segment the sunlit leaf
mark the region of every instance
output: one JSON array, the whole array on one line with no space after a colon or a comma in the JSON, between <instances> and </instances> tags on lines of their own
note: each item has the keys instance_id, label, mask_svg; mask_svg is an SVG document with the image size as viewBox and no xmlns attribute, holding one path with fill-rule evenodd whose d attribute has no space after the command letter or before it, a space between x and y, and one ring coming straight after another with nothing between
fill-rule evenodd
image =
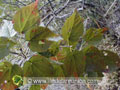
<instances>
[{"instance_id":1,"label":"sunlit leaf","mask_svg":"<svg viewBox=\"0 0 120 90\"><path fill-rule=\"evenodd\" d=\"M58 52L59 50L59 42L54 42L49 46L48 50L43 52L39 52L39 54L48 58L51 57L55 56Z\"/></svg>"},{"instance_id":2,"label":"sunlit leaf","mask_svg":"<svg viewBox=\"0 0 120 90\"><path fill-rule=\"evenodd\" d=\"M79 41L80 36L82 36L84 29L83 22L83 18L80 17L79 13L75 10L76 11L72 14L73 15L69 17L66 21L62 29L62 35L64 39L65 40L70 44L72 45L77 43L78 39Z\"/></svg>"},{"instance_id":3,"label":"sunlit leaf","mask_svg":"<svg viewBox=\"0 0 120 90\"><path fill-rule=\"evenodd\" d=\"M36 6L36 3L33 3L29 5L22 8L18 11L16 13L14 17L13 16L14 25L14 29L19 32L24 32L30 29L36 25L38 23L39 19L39 15L38 10Z\"/></svg>"},{"instance_id":4,"label":"sunlit leaf","mask_svg":"<svg viewBox=\"0 0 120 90\"><path fill-rule=\"evenodd\" d=\"M34 39L39 40L43 39L47 39L47 38L55 36L55 33L54 33L47 28L45 27L36 27L32 29L27 31L26 34L26 40L30 40Z\"/></svg>"},{"instance_id":5,"label":"sunlit leaf","mask_svg":"<svg viewBox=\"0 0 120 90\"><path fill-rule=\"evenodd\" d=\"M87 30L85 36L84 34L83 38L86 42L87 44L91 45L95 45L99 44L99 43L102 39L103 38L103 34L101 33L102 29L99 29L91 28Z\"/></svg>"},{"instance_id":6,"label":"sunlit leaf","mask_svg":"<svg viewBox=\"0 0 120 90\"><path fill-rule=\"evenodd\" d=\"M44 40L46 41L42 40L44 41L38 40L40 41L32 39L31 42L30 40L28 45L31 50L37 52L44 52L48 50L50 46L53 42L51 41ZM43 43L40 43L41 42Z\"/></svg>"}]
</instances>

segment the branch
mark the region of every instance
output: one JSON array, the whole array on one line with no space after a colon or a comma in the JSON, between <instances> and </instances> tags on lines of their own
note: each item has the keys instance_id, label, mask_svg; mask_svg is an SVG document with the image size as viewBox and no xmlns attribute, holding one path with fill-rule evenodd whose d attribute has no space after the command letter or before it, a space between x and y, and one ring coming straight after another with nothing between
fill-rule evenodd
<instances>
[{"instance_id":1,"label":"branch","mask_svg":"<svg viewBox=\"0 0 120 90\"><path fill-rule=\"evenodd\" d=\"M55 17L51 17L49 21L47 22L46 27L51 23L54 18Z\"/></svg>"},{"instance_id":2,"label":"branch","mask_svg":"<svg viewBox=\"0 0 120 90\"><path fill-rule=\"evenodd\" d=\"M21 7L17 4L12 2L8 2L5 0L3 2L3 3L12 5L16 6L20 8Z\"/></svg>"},{"instance_id":3,"label":"branch","mask_svg":"<svg viewBox=\"0 0 120 90\"><path fill-rule=\"evenodd\" d=\"M60 19L63 19L69 16L73 13L73 11L67 14L63 14L65 15L59 16L58 15L54 18ZM78 8L77 11L82 11L84 9L82 8Z\"/></svg>"},{"instance_id":4,"label":"branch","mask_svg":"<svg viewBox=\"0 0 120 90\"><path fill-rule=\"evenodd\" d=\"M24 58L26 59L27 58L25 54L23 52L22 48L20 48L21 53Z\"/></svg>"},{"instance_id":5,"label":"branch","mask_svg":"<svg viewBox=\"0 0 120 90\"><path fill-rule=\"evenodd\" d=\"M15 55L22 56L20 53L15 53L17 52L10 51L10 53Z\"/></svg>"},{"instance_id":6,"label":"branch","mask_svg":"<svg viewBox=\"0 0 120 90\"><path fill-rule=\"evenodd\" d=\"M48 1L52 10L54 10L54 8L51 1L49 0Z\"/></svg>"},{"instance_id":7,"label":"branch","mask_svg":"<svg viewBox=\"0 0 120 90\"><path fill-rule=\"evenodd\" d=\"M22 48L21 50L20 48L21 53L17 53L17 52L10 51L11 54L17 55L23 57L25 60L27 58L23 52Z\"/></svg>"},{"instance_id":8,"label":"branch","mask_svg":"<svg viewBox=\"0 0 120 90\"><path fill-rule=\"evenodd\" d=\"M23 1L15 0L20 3L24 6L25 6L27 5L22 2Z\"/></svg>"},{"instance_id":9,"label":"branch","mask_svg":"<svg viewBox=\"0 0 120 90\"><path fill-rule=\"evenodd\" d=\"M58 14L66 8L70 1L71 0L68 0L64 6L58 9L53 13L53 12L49 14L42 19L42 22L46 20L44 19L46 19L52 15L55 17L55 15L57 15ZM52 18L50 21L50 23L52 19L53 20Z\"/></svg>"},{"instance_id":10,"label":"branch","mask_svg":"<svg viewBox=\"0 0 120 90\"><path fill-rule=\"evenodd\" d=\"M114 1L107 11L104 16L105 18L107 16L109 12L115 4L117 0L114 0Z\"/></svg>"},{"instance_id":11,"label":"branch","mask_svg":"<svg viewBox=\"0 0 120 90\"><path fill-rule=\"evenodd\" d=\"M40 7L39 11L43 9L45 6L49 4L49 2L48 2L45 4L41 7ZM55 0L52 0L51 3L54 1Z\"/></svg>"},{"instance_id":12,"label":"branch","mask_svg":"<svg viewBox=\"0 0 120 90\"><path fill-rule=\"evenodd\" d=\"M71 0L68 0L65 5L61 8L55 11L55 14L58 14L65 9L68 5L70 1Z\"/></svg>"}]
</instances>

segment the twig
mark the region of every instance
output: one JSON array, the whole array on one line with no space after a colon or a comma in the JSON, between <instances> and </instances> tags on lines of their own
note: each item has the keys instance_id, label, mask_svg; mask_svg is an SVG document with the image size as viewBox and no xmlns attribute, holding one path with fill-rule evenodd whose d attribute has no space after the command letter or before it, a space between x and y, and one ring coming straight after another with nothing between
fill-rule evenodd
<instances>
[{"instance_id":1,"label":"twig","mask_svg":"<svg viewBox=\"0 0 120 90\"><path fill-rule=\"evenodd\" d=\"M61 11L65 9L70 1L71 0L68 0L64 6L55 11L55 14L56 15L60 13ZM49 14L42 19L42 22L46 20L44 19L46 19L52 15L54 15L53 13L51 13Z\"/></svg>"},{"instance_id":2,"label":"twig","mask_svg":"<svg viewBox=\"0 0 120 90\"><path fill-rule=\"evenodd\" d=\"M46 19L52 15L54 13L51 13L47 15L40 21L42 22L46 20L44 19Z\"/></svg>"},{"instance_id":3,"label":"twig","mask_svg":"<svg viewBox=\"0 0 120 90\"><path fill-rule=\"evenodd\" d=\"M45 6L49 4L49 2L48 2L45 4L41 7L40 7L39 11L43 9ZM54 0L50 1L53 2L53 1Z\"/></svg>"},{"instance_id":4,"label":"twig","mask_svg":"<svg viewBox=\"0 0 120 90\"><path fill-rule=\"evenodd\" d=\"M107 16L109 12L115 4L117 0L114 0L114 1L107 11L104 16L105 18Z\"/></svg>"},{"instance_id":5,"label":"twig","mask_svg":"<svg viewBox=\"0 0 120 90\"><path fill-rule=\"evenodd\" d=\"M97 21L94 19L94 21L99 29L100 28L101 28Z\"/></svg>"},{"instance_id":6,"label":"twig","mask_svg":"<svg viewBox=\"0 0 120 90\"><path fill-rule=\"evenodd\" d=\"M14 55L23 56L19 53L15 53L17 52L10 51L11 54L16 54Z\"/></svg>"},{"instance_id":7,"label":"twig","mask_svg":"<svg viewBox=\"0 0 120 90\"><path fill-rule=\"evenodd\" d=\"M51 23L49 22L53 22L51 21L55 18L53 17L52 16L48 22L47 21L46 27Z\"/></svg>"},{"instance_id":8,"label":"twig","mask_svg":"<svg viewBox=\"0 0 120 90\"><path fill-rule=\"evenodd\" d=\"M27 5L22 2L23 1L15 0L20 3L24 6L25 6Z\"/></svg>"},{"instance_id":9,"label":"twig","mask_svg":"<svg viewBox=\"0 0 120 90\"><path fill-rule=\"evenodd\" d=\"M20 48L21 53L25 59L27 58L25 54L23 52L22 48Z\"/></svg>"},{"instance_id":10,"label":"twig","mask_svg":"<svg viewBox=\"0 0 120 90\"><path fill-rule=\"evenodd\" d=\"M19 53L11 51L9 52L12 54L17 55L23 57L25 60L27 58L24 54L23 52Z\"/></svg>"},{"instance_id":11,"label":"twig","mask_svg":"<svg viewBox=\"0 0 120 90\"><path fill-rule=\"evenodd\" d=\"M51 1L49 0L48 1L52 10L54 10L54 8Z\"/></svg>"},{"instance_id":12,"label":"twig","mask_svg":"<svg viewBox=\"0 0 120 90\"><path fill-rule=\"evenodd\" d=\"M3 3L12 5L16 6L20 8L21 7L17 4L12 2L8 2L5 0L3 2Z\"/></svg>"},{"instance_id":13,"label":"twig","mask_svg":"<svg viewBox=\"0 0 120 90\"><path fill-rule=\"evenodd\" d=\"M61 8L55 11L57 12L54 13L58 14L66 8L70 1L71 0L68 0L65 5Z\"/></svg>"}]
</instances>

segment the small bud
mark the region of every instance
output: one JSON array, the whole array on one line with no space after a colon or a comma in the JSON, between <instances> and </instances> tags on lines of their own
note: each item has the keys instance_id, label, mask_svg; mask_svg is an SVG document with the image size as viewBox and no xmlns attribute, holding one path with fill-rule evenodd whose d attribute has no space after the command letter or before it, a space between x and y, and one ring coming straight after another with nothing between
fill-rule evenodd
<instances>
[{"instance_id":1,"label":"small bud","mask_svg":"<svg viewBox=\"0 0 120 90\"><path fill-rule=\"evenodd\" d=\"M42 40L40 41L44 42L46 41Z\"/></svg>"},{"instance_id":2,"label":"small bud","mask_svg":"<svg viewBox=\"0 0 120 90\"><path fill-rule=\"evenodd\" d=\"M34 15L36 15L38 14L34 11L32 11L33 16Z\"/></svg>"},{"instance_id":3,"label":"small bud","mask_svg":"<svg viewBox=\"0 0 120 90\"><path fill-rule=\"evenodd\" d=\"M108 28L105 27L103 28L101 33L105 33L104 32L108 31Z\"/></svg>"}]
</instances>

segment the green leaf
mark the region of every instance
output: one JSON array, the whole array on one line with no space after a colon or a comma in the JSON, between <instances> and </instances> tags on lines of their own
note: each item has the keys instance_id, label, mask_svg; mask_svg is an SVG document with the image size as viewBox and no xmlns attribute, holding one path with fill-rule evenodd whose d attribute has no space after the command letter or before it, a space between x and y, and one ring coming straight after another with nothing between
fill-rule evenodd
<instances>
[{"instance_id":1,"label":"green leaf","mask_svg":"<svg viewBox=\"0 0 120 90\"><path fill-rule=\"evenodd\" d=\"M54 42L50 41L44 40L46 41L42 40L44 41L38 40L40 41L32 39L33 40L29 41L29 45L28 43L30 49L33 51L38 52L45 52L49 49L50 45ZM42 44L39 42L44 42Z\"/></svg>"},{"instance_id":2,"label":"green leaf","mask_svg":"<svg viewBox=\"0 0 120 90\"><path fill-rule=\"evenodd\" d=\"M55 36L55 32L54 34L52 31L45 27L36 27L32 29L27 31L26 34L26 40L29 40L27 41L34 39L38 40L47 39L47 38Z\"/></svg>"},{"instance_id":3,"label":"green leaf","mask_svg":"<svg viewBox=\"0 0 120 90\"><path fill-rule=\"evenodd\" d=\"M104 57L102 53L95 47L94 46L90 46L84 49L85 53L86 67L86 73L92 72L90 73L95 72L97 72L98 76L103 76L102 73L105 69L106 67L105 63L104 62ZM89 74L88 76L90 76Z\"/></svg>"},{"instance_id":4,"label":"green leaf","mask_svg":"<svg viewBox=\"0 0 120 90\"><path fill-rule=\"evenodd\" d=\"M10 65L8 64L12 65L8 62L0 62L0 72L3 72L5 67L5 65Z\"/></svg>"},{"instance_id":5,"label":"green leaf","mask_svg":"<svg viewBox=\"0 0 120 90\"><path fill-rule=\"evenodd\" d=\"M54 44L53 42L48 50L51 54L53 54L54 57L59 51L59 42L54 42Z\"/></svg>"},{"instance_id":6,"label":"green leaf","mask_svg":"<svg viewBox=\"0 0 120 90\"><path fill-rule=\"evenodd\" d=\"M52 64L55 70L55 77L64 77L65 75L64 74L64 70L62 69L62 65L61 65L54 63Z\"/></svg>"},{"instance_id":7,"label":"green leaf","mask_svg":"<svg viewBox=\"0 0 120 90\"><path fill-rule=\"evenodd\" d=\"M109 51L104 50L100 50L93 46L90 46L84 49L86 64L86 72L89 73L90 72L91 73L96 72L98 76L103 76L102 73L103 72L106 70L106 66L109 66L109 71L112 71L110 70L116 67L117 67L117 61L119 64L120 60L120 59L117 54L114 53Z\"/></svg>"},{"instance_id":8,"label":"green leaf","mask_svg":"<svg viewBox=\"0 0 120 90\"><path fill-rule=\"evenodd\" d=\"M68 53L68 54L64 61L64 65L63 69L66 70L64 72L66 76L74 76L74 72L75 73L79 76L83 76L83 74L85 70L85 66L86 64L85 65L84 55L82 51L76 51L72 52Z\"/></svg>"},{"instance_id":9,"label":"green leaf","mask_svg":"<svg viewBox=\"0 0 120 90\"><path fill-rule=\"evenodd\" d=\"M91 28L87 30L85 36L84 34L83 38L86 42L87 44L91 45L95 45L99 44L99 43L102 39L103 38L103 34L101 33L102 29L99 29Z\"/></svg>"},{"instance_id":10,"label":"green leaf","mask_svg":"<svg viewBox=\"0 0 120 90\"><path fill-rule=\"evenodd\" d=\"M9 53L9 49L15 45L15 43L4 37L0 37L0 59L1 59L8 55Z\"/></svg>"},{"instance_id":11,"label":"green leaf","mask_svg":"<svg viewBox=\"0 0 120 90\"><path fill-rule=\"evenodd\" d=\"M4 83L5 79L8 83L9 81L12 85L13 82L12 79L14 75L17 75L22 76L23 72L22 73L22 68L19 66L15 64L13 66L12 64L8 62L4 62L3 67L2 65L3 69L2 76L0 78L0 83Z\"/></svg>"},{"instance_id":12,"label":"green leaf","mask_svg":"<svg viewBox=\"0 0 120 90\"><path fill-rule=\"evenodd\" d=\"M41 90L41 89L40 85L32 85L29 90Z\"/></svg>"},{"instance_id":13,"label":"green leaf","mask_svg":"<svg viewBox=\"0 0 120 90\"><path fill-rule=\"evenodd\" d=\"M81 36L82 36L84 29L83 23L83 19L80 17L79 13L75 10L76 11L72 14L73 15L69 17L66 21L62 29L62 35L65 41L66 39L67 43L71 45L76 44L80 37Z\"/></svg>"},{"instance_id":14,"label":"green leaf","mask_svg":"<svg viewBox=\"0 0 120 90\"><path fill-rule=\"evenodd\" d=\"M48 50L43 52L39 52L39 54L48 58L56 55L59 51L59 42L54 42L49 46Z\"/></svg>"},{"instance_id":15,"label":"green leaf","mask_svg":"<svg viewBox=\"0 0 120 90\"><path fill-rule=\"evenodd\" d=\"M29 61L25 62L24 66L23 67L24 72L24 76L29 77L52 77L54 74L54 69L52 65L47 58L43 57L39 55L35 55L37 56L32 56Z\"/></svg>"},{"instance_id":16,"label":"green leaf","mask_svg":"<svg viewBox=\"0 0 120 90\"><path fill-rule=\"evenodd\" d=\"M48 58L54 56L54 54L50 52L48 50L44 52L38 52L40 55Z\"/></svg>"},{"instance_id":17,"label":"green leaf","mask_svg":"<svg viewBox=\"0 0 120 90\"><path fill-rule=\"evenodd\" d=\"M117 70L115 69L119 66L116 65L120 63L120 59L118 55L116 53L106 50L101 50L101 51L104 55L104 62L108 67L110 71L112 71Z\"/></svg>"},{"instance_id":18,"label":"green leaf","mask_svg":"<svg viewBox=\"0 0 120 90\"><path fill-rule=\"evenodd\" d=\"M0 17L3 11L0 9Z\"/></svg>"},{"instance_id":19,"label":"green leaf","mask_svg":"<svg viewBox=\"0 0 120 90\"><path fill-rule=\"evenodd\" d=\"M39 19L39 15L37 7L35 3L33 3L29 5L22 8L18 11L16 13L14 17L13 16L14 28L17 32L24 32L35 26L37 23L38 25Z\"/></svg>"},{"instance_id":20,"label":"green leaf","mask_svg":"<svg viewBox=\"0 0 120 90\"><path fill-rule=\"evenodd\" d=\"M44 54L44 53L48 52L48 50L53 43L53 41L48 41L47 39L50 37L56 36L55 33L54 33L47 28L43 27L38 27L34 28L26 32L26 40L31 40L29 42L29 46L32 51L34 51L39 52Z\"/></svg>"}]
</instances>

